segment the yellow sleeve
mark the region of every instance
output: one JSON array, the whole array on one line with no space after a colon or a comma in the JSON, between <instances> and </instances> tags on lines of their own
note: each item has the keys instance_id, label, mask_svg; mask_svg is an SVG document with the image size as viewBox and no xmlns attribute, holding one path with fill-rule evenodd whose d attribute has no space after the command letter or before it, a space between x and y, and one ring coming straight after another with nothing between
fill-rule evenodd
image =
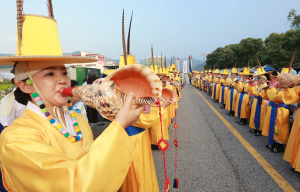
<instances>
[{"instance_id":1,"label":"yellow sleeve","mask_svg":"<svg viewBox=\"0 0 300 192\"><path fill-rule=\"evenodd\" d=\"M285 104L289 105L294 104L300 102L300 86L298 86L294 88L288 88L283 91L283 100Z\"/></svg>"},{"instance_id":2,"label":"yellow sleeve","mask_svg":"<svg viewBox=\"0 0 300 192\"><path fill-rule=\"evenodd\" d=\"M159 108L157 107L152 107L150 108L150 112L151 113L147 114L142 113L140 116L139 120L133 126L146 129L151 127L156 124L158 124L160 123ZM167 110L163 108L161 108L162 120L162 121L167 119L168 115L167 114Z\"/></svg>"},{"instance_id":3,"label":"yellow sleeve","mask_svg":"<svg viewBox=\"0 0 300 192\"><path fill-rule=\"evenodd\" d=\"M274 102L276 101L276 93L277 89L274 87L272 88L267 90L267 95L269 99L270 100Z\"/></svg>"},{"instance_id":4,"label":"yellow sleeve","mask_svg":"<svg viewBox=\"0 0 300 192\"><path fill-rule=\"evenodd\" d=\"M238 82L237 87L237 88L239 92L244 92L244 87L242 82Z\"/></svg>"},{"instance_id":5,"label":"yellow sleeve","mask_svg":"<svg viewBox=\"0 0 300 192\"><path fill-rule=\"evenodd\" d=\"M245 86L245 90L247 90L247 93L251 95L252 93L253 95L253 88L251 84L250 83L246 83ZM255 86L254 85L254 87L255 87Z\"/></svg>"},{"instance_id":6,"label":"yellow sleeve","mask_svg":"<svg viewBox=\"0 0 300 192\"><path fill-rule=\"evenodd\" d=\"M0 139L0 151L4 181L14 188L9 189L15 191L66 191L70 192L101 191L118 191L124 180L127 174L128 169L136 153L135 146L121 125L114 120L109 127L94 141L89 150L85 155L76 159L68 159L61 150L54 147L49 144L49 138L43 138L39 132L34 129L18 128L1 134Z\"/></svg>"},{"instance_id":7,"label":"yellow sleeve","mask_svg":"<svg viewBox=\"0 0 300 192\"><path fill-rule=\"evenodd\" d=\"M268 93L267 95L267 90L261 90L259 93L261 97L265 100L269 100Z\"/></svg>"}]
</instances>

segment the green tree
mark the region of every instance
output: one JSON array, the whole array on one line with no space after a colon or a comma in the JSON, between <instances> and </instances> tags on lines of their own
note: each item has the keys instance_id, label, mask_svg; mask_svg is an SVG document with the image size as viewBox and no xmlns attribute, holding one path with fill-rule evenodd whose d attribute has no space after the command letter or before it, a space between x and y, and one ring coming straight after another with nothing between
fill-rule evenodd
<instances>
[{"instance_id":1,"label":"green tree","mask_svg":"<svg viewBox=\"0 0 300 192\"><path fill-rule=\"evenodd\" d=\"M288 19L291 23L291 28L296 29L300 29L300 15L297 15L297 11L295 9L291 9L291 10L288 15L287 17Z\"/></svg>"}]
</instances>

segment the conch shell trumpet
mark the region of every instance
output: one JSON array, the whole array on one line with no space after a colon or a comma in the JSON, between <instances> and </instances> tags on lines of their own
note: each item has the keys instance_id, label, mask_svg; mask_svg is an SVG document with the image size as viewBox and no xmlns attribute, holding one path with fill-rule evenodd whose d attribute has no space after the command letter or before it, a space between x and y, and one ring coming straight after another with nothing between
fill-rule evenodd
<instances>
[{"instance_id":1,"label":"conch shell trumpet","mask_svg":"<svg viewBox=\"0 0 300 192\"><path fill-rule=\"evenodd\" d=\"M176 92L168 88L163 88L162 90L162 94L161 99L164 101L168 99L169 99L170 103L175 104L177 102L178 98L177 94L175 93Z\"/></svg>"},{"instance_id":2,"label":"conch shell trumpet","mask_svg":"<svg viewBox=\"0 0 300 192\"><path fill-rule=\"evenodd\" d=\"M296 74L294 75L284 72L283 72L278 75L278 80L280 85L285 88L292 87L294 87L298 85L300 81L300 75Z\"/></svg>"},{"instance_id":3,"label":"conch shell trumpet","mask_svg":"<svg viewBox=\"0 0 300 192\"><path fill-rule=\"evenodd\" d=\"M63 89L61 93L65 95L76 96L80 98L89 106L98 110L101 115L105 118L109 120L114 120L117 114L120 109L124 104L127 94L131 92L133 93L134 97L132 104L132 108L136 108L142 105L146 105L155 106L157 99L161 96L162 92L162 87L159 79L153 71L146 67L139 64L134 64L130 65L127 65L118 69L112 73L108 75L105 79L98 79L94 81L92 85L83 86L79 86L74 88Z\"/></svg>"}]
</instances>

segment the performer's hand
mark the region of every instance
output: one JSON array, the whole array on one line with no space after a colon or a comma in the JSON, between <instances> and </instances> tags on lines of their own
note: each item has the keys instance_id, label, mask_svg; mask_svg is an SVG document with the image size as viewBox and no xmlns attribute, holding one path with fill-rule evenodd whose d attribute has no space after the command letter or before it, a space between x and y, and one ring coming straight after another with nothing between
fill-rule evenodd
<instances>
[{"instance_id":1,"label":"performer's hand","mask_svg":"<svg viewBox=\"0 0 300 192\"><path fill-rule=\"evenodd\" d=\"M171 104L169 101L169 99L165 100L167 101L161 102L161 107L165 109L167 107Z\"/></svg>"},{"instance_id":2,"label":"performer's hand","mask_svg":"<svg viewBox=\"0 0 300 192\"><path fill-rule=\"evenodd\" d=\"M141 106L136 109L132 109L131 106L133 98L133 93L129 93L127 96L126 100L123 107L120 110L117 115L115 120L122 125L123 128L126 128L131 125L135 123L136 123L140 116L140 115L143 111L145 107L146 106Z\"/></svg>"}]
</instances>

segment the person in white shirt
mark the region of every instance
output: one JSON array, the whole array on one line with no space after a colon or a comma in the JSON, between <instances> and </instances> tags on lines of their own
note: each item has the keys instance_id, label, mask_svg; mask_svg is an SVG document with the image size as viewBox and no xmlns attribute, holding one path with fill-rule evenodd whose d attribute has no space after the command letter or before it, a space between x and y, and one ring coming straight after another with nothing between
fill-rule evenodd
<instances>
[{"instance_id":1,"label":"person in white shirt","mask_svg":"<svg viewBox=\"0 0 300 192\"><path fill-rule=\"evenodd\" d=\"M23 104L16 101L15 97L15 93L18 93L17 81L14 77L14 83L15 87L13 91L2 99L0 102L0 122L3 126L4 128L10 125L15 119L20 117L23 114L26 107L27 106Z\"/></svg>"},{"instance_id":2,"label":"person in white shirt","mask_svg":"<svg viewBox=\"0 0 300 192\"><path fill-rule=\"evenodd\" d=\"M84 102L79 99L78 97L74 96L71 99L72 104L73 102L73 107L75 111L76 112L83 115L88 122L88 120L86 110L86 108ZM78 86L78 82L74 80L71 80L71 87L75 87Z\"/></svg>"},{"instance_id":3,"label":"person in white shirt","mask_svg":"<svg viewBox=\"0 0 300 192\"><path fill-rule=\"evenodd\" d=\"M291 69L291 73L292 75L297 74L297 73L293 68L292 66Z\"/></svg>"},{"instance_id":4,"label":"person in white shirt","mask_svg":"<svg viewBox=\"0 0 300 192\"><path fill-rule=\"evenodd\" d=\"M257 75L257 67L255 67L255 71L253 75Z\"/></svg>"}]
</instances>

